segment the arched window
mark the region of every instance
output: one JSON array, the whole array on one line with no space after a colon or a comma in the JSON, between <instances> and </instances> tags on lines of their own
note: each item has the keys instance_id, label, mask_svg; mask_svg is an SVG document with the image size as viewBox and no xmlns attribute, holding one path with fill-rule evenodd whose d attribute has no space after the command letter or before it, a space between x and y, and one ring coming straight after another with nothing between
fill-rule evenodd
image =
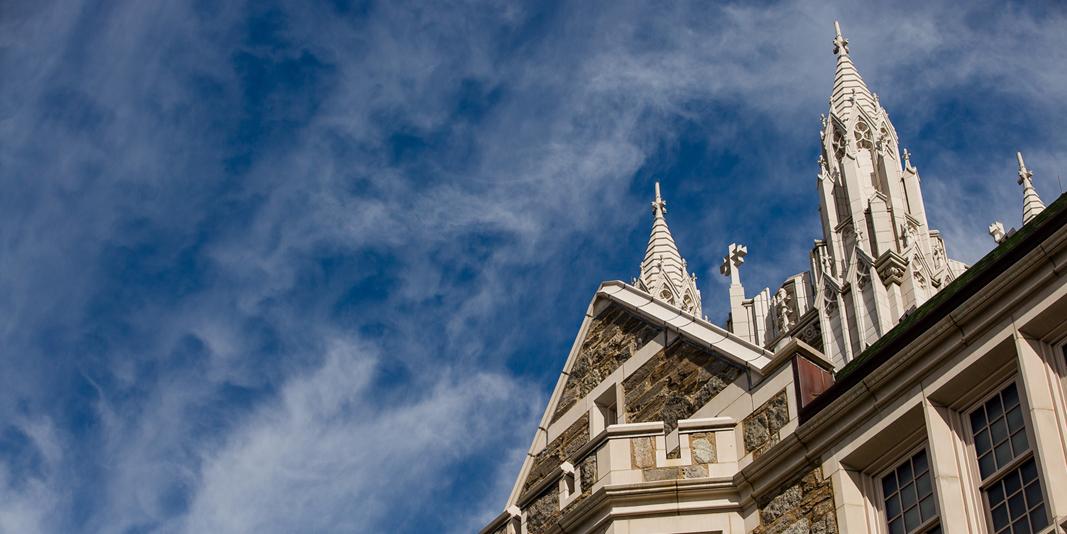
<instances>
[{"instance_id":1,"label":"arched window","mask_svg":"<svg viewBox=\"0 0 1067 534\"><path fill-rule=\"evenodd\" d=\"M673 293L666 287L661 290L660 298L670 304L674 304Z\"/></svg>"},{"instance_id":2,"label":"arched window","mask_svg":"<svg viewBox=\"0 0 1067 534\"><path fill-rule=\"evenodd\" d=\"M854 132L855 137L859 148L871 150L873 148L872 133L870 128L864 121L859 121L856 125Z\"/></svg>"},{"instance_id":3,"label":"arched window","mask_svg":"<svg viewBox=\"0 0 1067 534\"><path fill-rule=\"evenodd\" d=\"M833 143L834 156L839 160L843 158L845 153L845 139L843 133L839 128L835 127L834 130L832 145Z\"/></svg>"}]
</instances>

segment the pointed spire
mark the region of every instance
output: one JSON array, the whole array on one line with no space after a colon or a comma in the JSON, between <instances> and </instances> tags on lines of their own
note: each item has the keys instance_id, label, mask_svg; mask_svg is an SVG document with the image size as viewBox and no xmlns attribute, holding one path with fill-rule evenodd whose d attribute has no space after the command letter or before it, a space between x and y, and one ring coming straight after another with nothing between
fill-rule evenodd
<instances>
[{"instance_id":1,"label":"pointed spire","mask_svg":"<svg viewBox=\"0 0 1067 534\"><path fill-rule=\"evenodd\" d=\"M1045 207L1033 186L1032 179L1033 173L1025 165L1021 152L1017 152L1017 159L1019 168L1018 175L1019 173L1018 183L1023 186L1024 190L1023 203L1023 224L1027 223L1043 211Z\"/></svg>"},{"instance_id":2,"label":"pointed spire","mask_svg":"<svg viewBox=\"0 0 1067 534\"><path fill-rule=\"evenodd\" d=\"M847 40L842 35L839 22L835 20L834 54L838 57L833 88L830 101L832 111L840 118L844 119L846 110L853 104L857 104L863 107L869 114L873 116L877 107L874 97L859 74L850 57Z\"/></svg>"},{"instance_id":3,"label":"pointed spire","mask_svg":"<svg viewBox=\"0 0 1067 534\"><path fill-rule=\"evenodd\" d=\"M655 183L655 199L651 204L653 215L653 225L645 256L641 266L641 272L636 285L656 298L667 302L697 316L701 313L700 295L696 287L695 276L687 273L687 264L681 255L665 220L666 202L662 199L659 182Z\"/></svg>"}]
</instances>

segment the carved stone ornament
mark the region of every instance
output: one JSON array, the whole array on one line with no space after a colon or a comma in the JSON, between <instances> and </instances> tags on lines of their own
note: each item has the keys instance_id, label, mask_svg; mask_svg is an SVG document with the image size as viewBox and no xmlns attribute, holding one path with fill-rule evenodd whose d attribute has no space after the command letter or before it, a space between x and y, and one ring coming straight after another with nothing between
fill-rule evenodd
<instances>
[{"instance_id":1,"label":"carved stone ornament","mask_svg":"<svg viewBox=\"0 0 1067 534\"><path fill-rule=\"evenodd\" d=\"M779 333L783 333L789 330L793 325L795 321L795 313L792 306L792 298L786 288L780 288L772 299L772 304L775 310Z\"/></svg>"},{"instance_id":2,"label":"carved stone ornament","mask_svg":"<svg viewBox=\"0 0 1067 534\"><path fill-rule=\"evenodd\" d=\"M857 274L857 286L860 291L864 290L866 286L869 281L870 277L869 273L860 270Z\"/></svg>"},{"instance_id":3,"label":"carved stone ornament","mask_svg":"<svg viewBox=\"0 0 1067 534\"><path fill-rule=\"evenodd\" d=\"M901 256L892 251L886 251L875 263L875 268L884 285L888 286L891 284L901 284L907 268L907 261Z\"/></svg>"},{"instance_id":4,"label":"carved stone ornament","mask_svg":"<svg viewBox=\"0 0 1067 534\"><path fill-rule=\"evenodd\" d=\"M836 291L829 287L827 287L824 291L823 297L827 314L832 314L836 311L837 307L837 298Z\"/></svg>"}]
</instances>

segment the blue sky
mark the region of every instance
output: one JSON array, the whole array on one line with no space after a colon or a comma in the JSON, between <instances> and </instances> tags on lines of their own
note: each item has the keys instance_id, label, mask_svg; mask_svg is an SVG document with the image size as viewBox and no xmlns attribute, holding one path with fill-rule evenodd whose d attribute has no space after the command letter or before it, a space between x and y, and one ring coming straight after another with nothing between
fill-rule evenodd
<instances>
[{"instance_id":1,"label":"blue sky","mask_svg":"<svg viewBox=\"0 0 1067 534\"><path fill-rule=\"evenodd\" d=\"M750 253L742 275L750 294L805 269L812 239L819 237L815 179L820 112L825 114L833 71L832 20L840 19L859 70L889 111L921 174L930 222L945 233L950 255L971 263L993 247L985 228L995 218L1017 227L1022 211L1013 153L1022 149L1045 201L1057 197L1067 157L1067 14L1061 4L933 1L834 6L820 2L447 2L64 2L14 0L0 6L0 493L0 532L471 532L500 510L589 300L600 281L635 277L649 231L652 182L662 180L671 228L703 291L705 313L724 322L728 293L716 267L729 242L747 243Z\"/></svg>"}]
</instances>

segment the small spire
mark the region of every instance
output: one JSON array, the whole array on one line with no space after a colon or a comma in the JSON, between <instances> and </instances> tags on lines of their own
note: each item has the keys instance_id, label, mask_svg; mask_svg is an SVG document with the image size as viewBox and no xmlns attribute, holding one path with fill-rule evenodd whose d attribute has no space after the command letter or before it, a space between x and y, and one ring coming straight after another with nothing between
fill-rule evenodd
<instances>
[{"instance_id":1,"label":"small spire","mask_svg":"<svg viewBox=\"0 0 1067 534\"><path fill-rule=\"evenodd\" d=\"M913 168L910 159L911 154L907 147L905 147L902 153L905 169L909 169Z\"/></svg>"},{"instance_id":2,"label":"small spire","mask_svg":"<svg viewBox=\"0 0 1067 534\"><path fill-rule=\"evenodd\" d=\"M1017 159L1019 168L1018 173L1018 183L1023 186L1024 193L1023 204L1023 224L1027 223L1043 211L1045 207L1033 186L1032 180L1033 174L1026 166L1021 152L1017 152Z\"/></svg>"},{"instance_id":3,"label":"small spire","mask_svg":"<svg viewBox=\"0 0 1067 534\"><path fill-rule=\"evenodd\" d=\"M687 312L699 317L701 312L700 293L696 286L695 275L689 274L687 262L682 258L665 220L666 203L661 194L660 184L657 180L655 184L655 198L651 205L653 213L653 226L639 276L636 281L636 287Z\"/></svg>"},{"instance_id":4,"label":"small spire","mask_svg":"<svg viewBox=\"0 0 1067 534\"><path fill-rule=\"evenodd\" d=\"M830 104L831 112L843 121L847 118L846 110L852 105L859 104L869 116L875 116L878 106L873 95L859 74L849 54L848 45L848 40L842 36L839 22L835 21L834 53L837 57L837 65L835 72L834 85L831 93Z\"/></svg>"}]
</instances>

